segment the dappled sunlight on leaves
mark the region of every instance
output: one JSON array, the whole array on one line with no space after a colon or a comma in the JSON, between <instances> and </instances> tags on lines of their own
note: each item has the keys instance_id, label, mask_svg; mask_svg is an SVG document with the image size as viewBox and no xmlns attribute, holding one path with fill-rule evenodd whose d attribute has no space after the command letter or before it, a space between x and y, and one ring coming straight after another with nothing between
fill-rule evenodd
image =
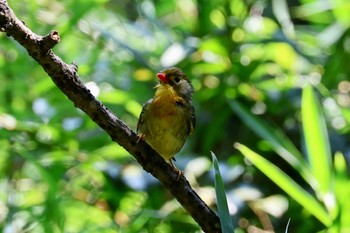
<instances>
[{"instance_id":1,"label":"dappled sunlight on leaves","mask_svg":"<svg viewBox=\"0 0 350 233\"><path fill-rule=\"evenodd\" d=\"M350 37L349 3L345 0L295 2L286 0L262 1L151 1L50 1L46 0L36 1L23 0L10 2L17 16L36 33L46 35L52 30L58 30L62 41L52 49L67 63L77 63L80 76L90 91L132 129L136 130L138 118L144 103L153 96L157 82L156 74L165 67L176 66L182 68L192 82L195 92L193 97L196 110L196 130L189 138L184 148L176 157L176 162L199 195L213 208L217 208L209 151L216 151L227 195L229 209L238 233L265 230L283 232L290 217L291 221L288 232L312 232L337 229L349 230L348 177L350 118L350 85L349 81ZM40 66L16 43L1 32L0 40L0 190L0 231L55 232L199 232L199 227L157 180L143 170L125 149L115 143L61 93ZM314 89L315 97L320 103L320 112L314 116L319 120L323 115L328 133L331 154L329 160L334 162L334 169L317 175L328 174L336 189L319 195L314 189L317 185L308 172L309 161L305 160L305 138L302 133L301 90L310 85ZM235 141L246 145L289 177L312 197L322 196L316 202L324 212L315 217L233 148ZM315 138L314 131L309 133L309 138Z\"/></svg>"}]
</instances>

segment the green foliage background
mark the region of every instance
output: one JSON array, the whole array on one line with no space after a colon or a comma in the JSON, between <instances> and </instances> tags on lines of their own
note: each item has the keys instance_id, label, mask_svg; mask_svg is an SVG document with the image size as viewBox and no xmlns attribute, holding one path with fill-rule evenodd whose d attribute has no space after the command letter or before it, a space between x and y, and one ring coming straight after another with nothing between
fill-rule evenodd
<instances>
[{"instance_id":1,"label":"green foliage background","mask_svg":"<svg viewBox=\"0 0 350 233\"><path fill-rule=\"evenodd\" d=\"M259 0L176 1L146 0L133 1L123 0L73 0L8 1L18 17L36 33L44 35L55 29L59 31L62 41L53 49L66 63L74 62L79 65L79 75L95 95L134 130L143 103L153 96L156 81L155 73L167 66L179 66L191 77L195 90L194 100L197 116L197 129L177 158L176 164L185 171L185 175L207 203L215 209L214 175L211 171L210 150L217 155L236 232L252 232L257 229L284 232L290 218L289 232L344 232L349 229L350 209L344 202L349 195L349 179L350 65L350 3L346 0L317 1L313 0ZM38 64L30 58L25 50L5 34L0 33L0 231L8 232L200 232L200 228L162 186L141 168L129 154L115 143L60 92ZM289 188L300 191L320 205L320 215L306 208L284 189L283 183L269 178L286 180L285 175L293 180ZM319 179L317 155L311 156L310 147L320 144L320 159L328 164L325 174L334 175L336 182ZM289 151L296 163L291 162L279 153L281 148ZM319 126L324 128L311 127L315 119L321 119ZM307 179L308 175L316 177L317 184ZM310 170L293 167L298 162L303 168L311 166ZM330 221L324 221L318 216L326 214ZM311 120L304 119L305 113L313 115ZM232 146L236 142L241 143L237 150ZM313 135L320 140L316 142L310 141ZM326 134L319 138L319 130ZM317 110L306 110L316 105Z\"/></svg>"}]
</instances>

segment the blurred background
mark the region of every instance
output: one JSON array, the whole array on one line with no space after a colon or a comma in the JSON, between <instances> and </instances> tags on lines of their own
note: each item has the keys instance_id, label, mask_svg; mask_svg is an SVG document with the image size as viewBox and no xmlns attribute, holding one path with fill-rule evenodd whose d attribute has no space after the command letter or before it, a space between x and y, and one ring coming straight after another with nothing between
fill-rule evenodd
<instances>
[{"instance_id":1,"label":"blurred background","mask_svg":"<svg viewBox=\"0 0 350 233\"><path fill-rule=\"evenodd\" d=\"M203 0L76 0L22 0L8 2L18 17L37 34L46 35L52 30L59 30L61 42L52 50L66 62L78 64L80 77L94 95L135 131L142 104L152 97L157 80L155 74L164 67L179 66L191 78L195 91L194 98L197 120L196 130L177 157L176 166L184 170L187 178L201 197L216 211L214 180L210 151L216 153L224 182L235 232L350 232L350 206L344 201L350 194L349 172L350 72L350 3L346 0L219 0L215 1ZM200 228L181 206L160 183L142 169L135 160L61 93L42 69L16 41L0 33L0 231L6 233L29 232L98 232L102 233L123 232L201 232ZM311 106L317 105L316 120L324 123L322 139L315 142L305 140L308 125L302 124L302 101L305 86L312 86L314 101ZM237 141L277 168L282 173L295 183L270 180L275 174L260 168L233 146ZM317 156L311 157L307 147L321 143L319 162L325 162L325 174L329 174L328 180L312 173ZM288 183L306 198L304 202L283 187ZM320 208L314 211L305 207L310 197ZM288 159L294 159L303 165L301 169ZM326 182L325 189L319 189Z\"/></svg>"}]
</instances>

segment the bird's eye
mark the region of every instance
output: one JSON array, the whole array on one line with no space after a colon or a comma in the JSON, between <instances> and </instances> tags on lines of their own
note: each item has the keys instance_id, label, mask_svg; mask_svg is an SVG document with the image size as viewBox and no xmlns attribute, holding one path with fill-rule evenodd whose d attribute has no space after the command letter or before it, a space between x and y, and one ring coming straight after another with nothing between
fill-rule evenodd
<instances>
[{"instance_id":1,"label":"bird's eye","mask_svg":"<svg viewBox=\"0 0 350 233\"><path fill-rule=\"evenodd\" d=\"M180 77L176 76L174 79L174 80L176 83L180 82Z\"/></svg>"}]
</instances>

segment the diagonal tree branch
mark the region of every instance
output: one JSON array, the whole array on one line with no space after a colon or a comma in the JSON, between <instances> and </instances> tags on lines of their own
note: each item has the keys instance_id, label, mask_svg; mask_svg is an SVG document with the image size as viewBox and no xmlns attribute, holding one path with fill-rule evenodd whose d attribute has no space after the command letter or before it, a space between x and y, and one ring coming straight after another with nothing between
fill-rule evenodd
<instances>
[{"instance_id":1,"label":"diagonal tree branch","mask_svg":"<svg viewBox=\"0 0 350 233\"><path fill-rule=\"evenodd\" d=\"M204 232L221 232L220 221L218 217L202 200L192 188L184 176L177 182L177 175L170 166L150 146L143 142L137 143L137 135L122 121L116 116L105 106L92 95L79 78L78 73L78 66L75 64L65 64L59 57L55 55L51 49L59 42L60 38L57 31L52 31L48 36L40 36L34 33L19 20L9 6L6 0L0 0L0 31L12 37L27 50L30 56L38 62L56 85L73 103L76 107L81 109L107 133L110 135L111 139L126 149L130 154L134 156L144 169L158 179L172 194L191 215L194 219L202 228Z\"/></svg>"}]
</instances>

